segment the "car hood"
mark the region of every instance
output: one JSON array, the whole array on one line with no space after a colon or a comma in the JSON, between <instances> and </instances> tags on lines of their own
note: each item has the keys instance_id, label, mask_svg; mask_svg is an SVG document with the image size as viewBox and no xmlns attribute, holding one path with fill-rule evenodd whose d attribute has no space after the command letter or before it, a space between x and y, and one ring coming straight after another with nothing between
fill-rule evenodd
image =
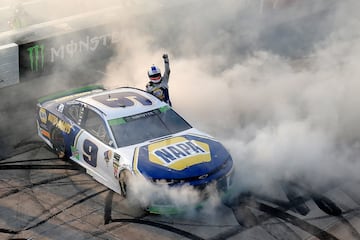
<instances>
[{"instance_id":1,"label":"car hood","mask_svg":"<svg viewBox=\"0 0 360 240\"><path fill-rule=\"evenodd\" d=\"M231 160L230 155L220 142L206 137L192 135L188 134L164 139L142 145L136 148L133 163L133 168L135 173L139 173L146 177L154 180L159 179L176 179L180 180L203 176L214 173L223 166L226 162Z\"/></svg>"}]
</instances>

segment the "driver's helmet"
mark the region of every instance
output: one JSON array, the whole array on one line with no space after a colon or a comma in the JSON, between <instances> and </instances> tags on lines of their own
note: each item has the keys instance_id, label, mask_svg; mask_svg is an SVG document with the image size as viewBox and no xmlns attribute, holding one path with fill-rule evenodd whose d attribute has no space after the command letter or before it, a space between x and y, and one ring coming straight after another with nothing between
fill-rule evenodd
<instances>
[{"instance_id":1,"label":"driver's helmet","mask_svg":"<svg viewBox=\"0 0 360 240\"><path fill-rule=\"evenodd\" d=\"M148 72L148 75L151 82L155 83L159 83L161 80L161 70L157 67L153 65L154 66L151 66Z\"/></svg>"}]
</instances>

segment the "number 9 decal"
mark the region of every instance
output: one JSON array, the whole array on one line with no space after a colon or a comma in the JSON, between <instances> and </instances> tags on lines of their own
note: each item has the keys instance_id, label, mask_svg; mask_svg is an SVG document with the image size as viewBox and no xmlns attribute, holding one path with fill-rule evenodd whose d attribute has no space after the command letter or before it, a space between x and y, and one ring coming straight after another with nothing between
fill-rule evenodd
<instances>
[{"instance_id":1,"label":"number 9 decal","mask_svg":"<svg viewBox=\"0 0 360 240\"><path fill-rule=\"evenodd\" d=\"M97 159L98 147L92 142L88 140L85 140L83 146L83 157L84 161L88 163L90 165L94 167L98 166L97 165Z\"/></svg>"}]
</instances>

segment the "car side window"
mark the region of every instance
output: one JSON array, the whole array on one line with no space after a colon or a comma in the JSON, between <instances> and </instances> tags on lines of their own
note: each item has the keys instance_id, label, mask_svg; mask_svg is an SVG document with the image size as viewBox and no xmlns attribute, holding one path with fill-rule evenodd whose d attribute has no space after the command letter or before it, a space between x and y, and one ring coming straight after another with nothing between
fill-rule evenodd
<instances>
[{"instance_id":1,"label":"car side window","mask_svg":"<svg viewBox=\"0 0 360 240\"><path fill-rule=\"evenodd\" d=\"M102 118L95 112L88 108L86 118L83 125L84 129L104 143L108 145L111 145L110 137L106 128L106 126Z\"/></svg>"},{"instance_id":2,"label":"car side window","mask_svg":"<svg viewBox=\"0 0 360 240\"><path fill-rule=\"evenodd\" d=\"M65 115L78 124L80 124L81 121L83 116L83 106L80 104L71 104L66 106L64 112Z\"/></svg>"}]
</instances>

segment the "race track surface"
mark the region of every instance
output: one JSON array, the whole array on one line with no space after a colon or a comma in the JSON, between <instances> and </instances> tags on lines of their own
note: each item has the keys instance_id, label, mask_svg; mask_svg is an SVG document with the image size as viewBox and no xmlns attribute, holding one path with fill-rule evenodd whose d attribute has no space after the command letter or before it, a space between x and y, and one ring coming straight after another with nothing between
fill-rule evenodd
<instances>
[{"instance_id":1,"label":"race track surface","mask_svg":"<svg viewBox=\"0 0 360 240\"><path fill-rule=\"evenodd\" d=\"M20 84L0 90L1 109L0 194L0 239L176 239L316 239L360 239L360 182L343 182L334 184L320 192L313 192L300 184L294 183L279 183L279 197L259 195L255 193L244 193L210 212L203 209L195 214L166 216L152 215L134 206L125 199L95 181L78 166L68 161L60 159L36 136L34 117L34 111L37 97L47 94L48 86L55 85L62 81L58 88L67 88L73 77L69 75L43 77L32 81L24 81ZM99 73L89 71L89 76L78 77L75 86L96 83L100 77Z\"/></svg>"}]
</instances>

